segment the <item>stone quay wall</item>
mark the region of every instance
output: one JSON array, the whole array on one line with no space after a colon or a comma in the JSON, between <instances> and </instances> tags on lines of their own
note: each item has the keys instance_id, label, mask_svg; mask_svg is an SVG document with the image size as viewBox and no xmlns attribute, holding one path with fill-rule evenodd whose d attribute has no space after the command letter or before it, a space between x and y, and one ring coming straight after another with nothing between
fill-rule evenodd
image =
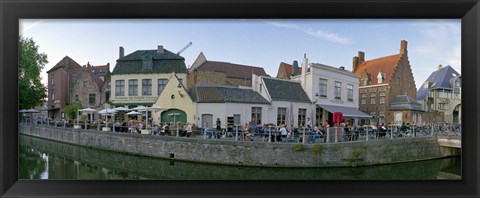
<instances>
[{"instance_id":1,"label":"stone quay wall","mask_svg":"<svg viewBox=\"0 0 480 198\"><path fill-rule=\"evenodd\" d=\"M178 160L218 164L249 166L282 167L340 167L398 163L425 160L445 157L452 154L444 151L439 144L436 137L423 137L387 140L373 140L366 142L349 142L310 144L292 143L271 143L191 138L181 137L159 136L133 134L53 127L34 125L21 125L19 127L19 133L26 135L82 146L136 155Z\"/></svg>"}]
</instances>

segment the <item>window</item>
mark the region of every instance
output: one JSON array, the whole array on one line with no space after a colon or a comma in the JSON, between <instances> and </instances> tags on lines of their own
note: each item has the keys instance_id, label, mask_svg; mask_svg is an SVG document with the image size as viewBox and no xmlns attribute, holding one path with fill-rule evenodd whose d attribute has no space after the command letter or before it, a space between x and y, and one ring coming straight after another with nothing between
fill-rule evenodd
<instances>
[{"instance_id":1,"label":"window","mask_svg":"<svg viewBox=\"0 0 480 198\"><path fill-rule=\"evenodd\" d=\"M445 110L445 103L439 103L439 110Z\"/></svg>"},{"instance_id":2,"label":"window","mask_svg":"<svg viewBox=\"0 0 480 198\"><path fill-rule=\"evenodd\" d=\"M142 95L152 95L152 80L150 79L142 79Z\"/></svg>"},{"instance_id":3,"label":"window","mask_svg":"<svg viewBox=\"0 0 480 198\"><path fill-rule=\"evenodd\" d=\"M281 124L285 124L286 116L286 108L278 108L277 113L277 126L279 126Z\"/></svg>"},{"instance_id":4,"label":"window","mask_svg":"<svg viewBox=\"0 0 480 198\"><path fill-rule=\"evenodd\" d=\"M349 84L347 84L347 100L349 101L353 101L353 85Z\"/></svg>"},{"instance_id":5,"label":"window","mask_svg":"<svg viewBox=\"0 0 480 198\"><path fill-rule=\"evenodd\" d=\"M167 83L168 79L158 79L158 83L157 94L160 95L160 94L165 87Z\"/></svg>"},{"instance_id":6,"label":"window","mask_svg":"<svg viewBox=\"0 0 480 198\"><path fill-rule=\"evenodd\" d=\"M380 104L384 104L385 102L385 91L381 91L380 93L379 91L379 102Z\"/></svg>"},{"instance_id":7,"label":"window","mask_svg":"<svg viewBox=\"0 0 480 198\"><path fill-rule=\"evenodd\" d=\"M87 81L83 81L83 87L86 88L87 88Z\"/></svg>"},{"instance_id":8,"label":"window","mask_svg":"<svg viewBox=\"0 0 480 198\"><path fill-rule=\"evenodd\" d=\"M376 92L371 92L370 95L370 104L376 104Z\"/></svg>"},{"instance_id":9,"label":"window","mask_svg":"<svg viewBox=\"0 0 480 198\"><path fill-rule=\"evenodd\" d=\"M53 92L51 95L51 99L54 100L55 100L55 94Z\"/></svg>"},{"instance_id":10,"label":"window","mask_svg":"<svg viewBox=\"0 0 480 198\"><path fill-rule=\"evenodd\" d=\"M103 81L104 81L104 77L102 76L100 77L99 78Z\"/></svg>"},{"instance_id":11,"label":"window","mask_svg":"<svg viewBox=\"0 0 480 198\"><path fill-rule=\"evenodd\" d=\"M95 94L89 94L89 104L95 104L96 96Z\"/></svg>"},{"instance_id":12,"label":"window","mask_svg":"<svg viewBox=\"0 0 480 198\"><path fill-rule=\"evenodd\" d=\"M362 93L361 96L361 104L366 104L367 93L366 95L366 93Z\"/></svg>"},{"instance_id":13,"label":"window","mask_svg":"<svg viewBox=\"0 0 480 198\"><path fill-rule=\"evenodd\" d=\"M125 91L124 89L125 85L125 81L123 80L116 80L116 84L115 95L118 96L123 96L125 95L124 91Z\"/></svg>"},{"instance_id":14,"label":"window","mask_svg":"<svg viewBox=\"0 0 480 198\"><path fill-rule=\"evenodd\" d=\"M136 79L130 79L129 82L129 96L137 96L138 94L138 80Z\"/></svg>"},{"instance_id":15,"label":"window","mask_svg":"<svg viewBox=\"0 0 480 198\"><path fill-rule=\"evenodd\" d=\"M327 97L327 80L325 79L319 79L319 91L320 97Z\"/></svg>"},{"instance_id":16,"label":"window","mask_svg":"<svg viewBox=\"0 0 480 198\"><path fill-rule=\"evenodd\" d=\"M262 112L262 108L260 107L252 107L252 115L251 113L252 121L253 121L258 125L262 124L261 123Z\"/></svg>"},{"instance_id":17,"label":"window","mask_svg":"<svg viewBox=\"0 0 480 198\"><path fill-rule=\"evenodd\" d=\"M305 123L306 119L306 109L299 109L298 112L298 127L305 126L307 125L305 125L306 121Z\"/></svg>"},{"instance_id":18,"label":"window","mask_svg":"<svg viewBox=\"0 0 480 198\"><path fill-rule=\"evenodd\" d=\"M334 97L337 99L341 99L341 85L342 83L338 81L335 81Z\"/></svg>"},{"instance_id":19,"label":"window","mask_svg":"<svg viewBox=\"0 0 480 198\"><path fill-rule=\"evenodd\" d=\"M461 80L460 79L456 79L455 82L455 87L461 87Z\"/></svg>"},{"instance_id":20,"label":"window","mask_svg":"<svg viewBox=\"0 0 480 198\"><path fill-rule=\"evenodd\" d=\"M51 85L54 85L55 84L55 80L53 76L52 75L51 81Z\"/></svg>"}]
</instances>

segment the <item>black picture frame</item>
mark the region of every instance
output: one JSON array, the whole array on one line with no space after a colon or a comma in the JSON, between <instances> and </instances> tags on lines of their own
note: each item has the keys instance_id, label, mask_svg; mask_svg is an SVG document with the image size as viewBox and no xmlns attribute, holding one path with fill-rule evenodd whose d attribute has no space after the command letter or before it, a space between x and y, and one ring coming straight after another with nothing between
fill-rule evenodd
<instances>
[{"instance_id":1,"label":"black picture frame","mask_svg":"<svg viewBox=\"0 0 480 198\"><path fill-rule=\"evenodd\" d=\"M40 0L36 1L26 0L1 0L0 5L1 55L0 86L0 197L7 197L149 197L264 197L268 196L283 197L457 197L479 197L479 135L479 105L480 27L480 5L478 0L345 0L331 1L305 0L301 1L287 0L245 0L241 1L227 0L204 0L200 1L184 0L177 1L129 0L123 1L95 0ZM462 43L462 88L465 96L461 98L463 105L462 118L463 125L462 144L462 180L458 181L320 181L140 181L100 181L18 180L18 121L18 92L17 88L18 76L18 45L19 21L23 18L104 18L202 18L207 19L230 18L388 18L392 19L405 18L453 18L462 19L461 29Z\"/></svg>"}]
</instances>

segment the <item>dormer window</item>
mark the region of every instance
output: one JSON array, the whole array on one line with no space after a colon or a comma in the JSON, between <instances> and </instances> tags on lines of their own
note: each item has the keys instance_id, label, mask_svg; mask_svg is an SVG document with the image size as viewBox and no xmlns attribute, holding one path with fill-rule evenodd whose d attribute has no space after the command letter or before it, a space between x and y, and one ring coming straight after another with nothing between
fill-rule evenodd
<instances>
[{"instance_id":1,"label":"dormer window","mask_svg":"<svg viewBox=\"0 0 480 198\"><path fill-rule=\"evenodd\" d=\"M378 84L379 84L383 83L384 75L382 72L379 72L377 76Z\"/></svg>"},{"instance_id":2,"label":"dormer window","mask_svg":"<svg viewBox=\"0 0 480 198\"><path fill-rule=\"evenodd\" d=\"M151 71L152 69L153 63L152 58L153 57L148 54L144 54L142 58L142 67L143 71Z\"/></svg>"}]
</instances>

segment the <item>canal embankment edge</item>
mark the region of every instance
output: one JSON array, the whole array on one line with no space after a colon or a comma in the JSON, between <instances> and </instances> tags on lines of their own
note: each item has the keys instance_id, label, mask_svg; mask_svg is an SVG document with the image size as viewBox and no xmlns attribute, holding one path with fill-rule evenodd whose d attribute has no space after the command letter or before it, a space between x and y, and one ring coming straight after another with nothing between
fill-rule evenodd
<instances>
[{"instance_id":1,"label":"canal embankment edge","mask_svg":"<svg viewBox=\"0 0 480 198\"><path fill-rule=\"evenodd\" d=\"M52 127L37 125L19 125L19 133L25 135L59 142L135 155L193 162L228 165L243 166L278 167L348 167L400 163L436 159L456 155L455 151L450 153L439 145L436 137L407 138L388 140L377 140L365 142L348 142L312 144L247 142L193 138L132 134L65 128Z\"/></svg>"}]
</instances>

